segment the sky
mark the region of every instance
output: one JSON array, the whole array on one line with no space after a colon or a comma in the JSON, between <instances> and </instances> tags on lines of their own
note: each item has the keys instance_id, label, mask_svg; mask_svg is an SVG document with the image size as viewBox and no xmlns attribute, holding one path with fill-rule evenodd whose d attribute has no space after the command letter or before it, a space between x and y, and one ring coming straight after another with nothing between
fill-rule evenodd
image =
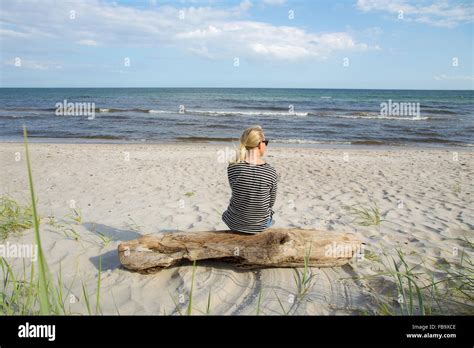
<instances>
[{"instance_id":1,"label":"sky","mask_svg":"<svg viewBox=\"0 0 474 348\"><path fill-rule=\"evenodd\" d=\"M474 3L470 0L266 0L180 0L170 1L44 0L36 1L0 0L0 87L244 87L307 88L411 89L474 89L473 36Z\"/></svg>"}]
</instances>

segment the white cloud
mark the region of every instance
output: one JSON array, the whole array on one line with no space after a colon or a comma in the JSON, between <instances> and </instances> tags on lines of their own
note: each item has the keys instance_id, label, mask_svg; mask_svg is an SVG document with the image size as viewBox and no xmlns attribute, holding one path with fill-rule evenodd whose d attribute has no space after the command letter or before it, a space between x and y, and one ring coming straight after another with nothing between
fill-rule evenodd
<instances>
[{"instance_id":1,"label":"white cloud","mask_svg":"<svg viewBox=\"0 0 474 348\"><path fill-rule=\"evenodd\" d=\"M221 32L222 34L222 30L213 25L209 25L207 28L199 29L194 30L189 32L185 32L177 33L175 37L181 39L204 39L213 37L218 36Z\"/></svg>"},{"instance_id":2,"label":"white cloud","mask_svg":"<svg viewBox=\"0 0 474 348\"><path fill-rule=\"evenodd\" d=\"M206 57L204 58L214 59L215 57L209 53L208 48L205 46L201 46L203 47L196 48L192 47L188 49L190 51L199 56Z\"/></svg>"},{"instance_id":3,"label":"white cloud","mask_svg":"<svg viewBox=\"0 0 474 348\"><path fill-rule=\"evenodd\" d=\"M19 69L24 68L34 70L44 70L63 69L62 65L56 63L50 62L42 62L31 60L23 59L19 57L17 57L14 59L4 61L4 64L9 66L13 66Z\"/></svg>"},{"instance_id":4,"label":"white cloud","mask_svg":"<svg viewBox=\"0 0 474 348\"><path fill-rule=\"evenodd\" d=\"M435 74L434 79L439 81L448 80L455 80L474 81L474 76L472 75L450 75L442 74L440 75L436 75Z\"/></svg>"},{"instance_id":5,"label":"white cloud","mask_svg":"<svg viewBox=\"0 0 474 348\"><path fill-rule=\"evenodd\" d=\"M241 2L239 6L241 10L245 11L249 9L253 6L252 2L249 0L245 0Z\"/></svg>"},{"instance_id":6,"label":"white cloud","mask_svg":"<svg viewBox=\"0 0 474 348\"><path fill-rule=\"evenodd\" d=\"M90 39L82 39L76 42L76 43L80 45L91 46L98 46L98 45L97 41Z\"/></svg>"},{"instance_id":7,"label":"white cloud","mask_svg":"<svg viewBox=\"0 0 474 348\"><path fill-rule=\"evenodd\" d=\"M383 29L377 26L373 26L375 27L369 27L361 31L361 34L371 37L376 37L381 35L384 33Z\"/></svg>"},{"instance_id":8,"label":"white cloud","mask_svg":"<svg viewBox=\"0 0 474 348\"><path fill-rule=\"evenodd\" d=\"M403 16L403 20L416 22L441 27L447 27L451 28L461 24L473 22L474 8L472 4L451 4L446 0L437 0L433 1L428 5L424 2L420 1L398 0L358 0L356 5L358 9L364 12L374 11L387 12L392 14L394 19L398 19L399 14Z\"/></svg>"},{"instance_id":9,"label":"white cloud","mask_svg":"<svg viewBox=\"0 0 474 348\"><path fill-rule=\"evenodd\" d=\"M175 35L180 39L187 39L190 44L196 43L209 47L213 47L222 54L228 53L234 56L244 56L265 57L286 60L292 60L315 57L324 57L337 50L363 51L370 49L367 44L357 42L350 34L342 32L318 34L310 33L302 29L286 26L274 26L266 23L250 21L220 22L208 27Z\"/></svg>"},{"instance_id":10,"label":"white cloud","mask_svg":"<svg viewBox=\"0 0 474 348\"><path fill-rule=\"evenodd\" d=\"M5 38L9 37L14 38L27 38L29 35L25 33L19 32L14 30L6 29L0 29L0 38Z\"/></svg>"},{"instance_id":11,"label":"white cloud","mask_svg":"<svg viewBox=\"0 0 474 348\"><path fill-rule=\"evenodd\" d=\"M262 0L262 3L266 5L273 6L278 6L282 5L286 3L286 0Z\"/></svg>"},{"instance_id":12,"label":"white cloud","mask_svg":"<svg viewBox=\"0 0 474 348\"><path fill-rule=\"evenodd\" d=\"M323 58L335 51L363 51L373 48L364 43L358 42L350 32L315 33L293 26L280 26L260 21L242 20L253 5L249 0L245 0L232 7L192 7L181 8L169 6L161 6L146 8L135 8L96 0L72 2L44 0L42 1L6 2L2 7L0 18L0 29L16 37L14 43L19 44L18 39L41 41L47 39L58 44L72 43L89 46L112 46L124 47L165 45L181 49L207 58L260 57L288 60L319 57ZM74 18L71 20L70 11L74 11ZM16 33L29 33L25 37Z\"/></svg>"},{"instance_id":13,"label":"white cloud","mask_svg":"<svg viewBox=\"0 0 474 348\"><path fill-rule=\"evenodd\" d=\"M297 59L309 56L311 54L309 50L304 47L299 46L285 45L266 44L268 45L257 43L251 45L251 47L254 52L261 55L267 55L272 56L276 58L283 59Z\"/></svg>"}]
</instances>

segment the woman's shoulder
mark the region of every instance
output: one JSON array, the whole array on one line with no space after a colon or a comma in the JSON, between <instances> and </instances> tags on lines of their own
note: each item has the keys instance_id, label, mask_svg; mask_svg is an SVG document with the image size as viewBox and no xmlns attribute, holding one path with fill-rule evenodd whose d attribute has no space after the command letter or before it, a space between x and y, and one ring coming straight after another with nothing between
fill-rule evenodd
<instances>
[{"instance_id":1,"label":"woman's shoulder","mask_svg":"<svg viewBox=\"0 0 474 348\"><path fill-rule=\"evenodd\" d=\"M278 177L278 174L275 168L276 167L274 167L268 163L266 163L266 167L269 172L272 173L273 176Z\"/></svg>"},{"instance_id":2,"label":"woman's shoulder","mask_svg":"<svg viewBox=\"0 0 474 348\"><path fill-rule=\"evenodd\" d=\"M279 176L276 170L272 165L267 162L261 164L255 165L245 162L230 162L227 169L230 174L236 174L240 175L242 173L248 173L250 174L255 173L255 170L260 171L262 175L268 178L272 181L279 181Z\"/></svg>"},{"instance_id":3,"label":"woman's shoulder","mask_svg":"<svg viewBox=\"0 0 474 348\"><path fill-rule=\"evenodd\" d=\"M276 169L270 163L266 162L263 164L258 166L262 172L266 173L269 176L275 179L279 176L278 175Z\"/></svg>"},{"instance_id":4,"label":"woman's shoulder","mask_svg":"<svg viewBox=\"0 0 474 348\"><path fill-rule=\"evenodd\" d=\"M275 168L270 164L266 162L259 164L252 164L244 161L242 162L231 162L228 164L228 168L255 168L267 171L276 172Z\"/></svg>"},{"instance_id":5,"label":"woman's shoulder","mask_svg":"<svg viewBox=\"0 0 474 348\"><path fill-rule=\"evenodd\" d=\"M228 168L237 167L245 167L260 168L268 170L274 170L274 168L267 162L262 163L258 164L254 164L243 161L241 162L229 162L228 167Z\"/></svg>"},{"instance_id":6,"label":"woman's shoulder","mask_svg":"<svg viewBox=\"0 0 474 348\"><path fill-rule=\"evenodd\" d=\"M279 175L275 167L274 167L270 164L267 162L262 166L264 171L268 174L269 177L271 177L272 181L279 181Z\"/></svg>"}]
</instances>

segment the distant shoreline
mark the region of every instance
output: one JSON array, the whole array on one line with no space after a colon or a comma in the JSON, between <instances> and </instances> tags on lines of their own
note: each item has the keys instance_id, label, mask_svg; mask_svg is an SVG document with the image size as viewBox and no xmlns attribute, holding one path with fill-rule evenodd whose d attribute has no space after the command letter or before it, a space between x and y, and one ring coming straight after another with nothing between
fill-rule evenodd
<instances>
[{"instance_id":1,"label":"distant shoreline","mask_svg":"<svg viewBox=\"0 0 474 348\"><path fill-rule=\"evenodd\" d=\"M66 145L98 145L149 146L183 146L196 145L209 147L238 146L238 141L199 141L187 140L141 141L130 141L97 139L81 139L59 138L39 138L29 137L28 142L31 144L44 144L55 145L59 144ZM326 144L322 143L318 144L294 143L278 143L272 142L270 146L275 148L302 149L306 148L313 149L330 149L338 150L342 149L351 150L407 150L445 150L474 151L474 146L451 145L443 144L434 145L432 144L376 144ZM0 144L23 144L23 139L13 140L6 140L0 139Z\"/></svg>"}]
</instances>

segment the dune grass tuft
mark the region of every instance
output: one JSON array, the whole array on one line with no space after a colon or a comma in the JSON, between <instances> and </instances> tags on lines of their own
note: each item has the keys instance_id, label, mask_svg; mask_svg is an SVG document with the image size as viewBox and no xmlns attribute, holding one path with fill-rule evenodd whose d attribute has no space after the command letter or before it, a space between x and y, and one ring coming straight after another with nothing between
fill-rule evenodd
<instances>
[{"instance_id":1,"label":"dune grass tuft","mask_svg":"<svg viewBox=\"0 0 474 348\"><path fill-rule=\"evenodd\" d=\"M307 293L312 287L314 284L315 274L313 274L311 269L309 266L309 261L311 253L311 246L307 252L306 252L304 260L304 267L302 271L295 269L294 279L297 290L297 299L302 300Z\"/></svg>"},{"instance_id":2,"label":"dune grass tuft","mask_svg":"<svg viewBox=\"0 0 474 348\"><path fill-rule=\"evenodd\" d=\"M374 202L373 206L367 208L360 206L352 206L348 207L350 214L356 216L356 223L360 226L379 226L383 220L381 218L381 214L378 207Z\"/></svg>"},{"instance_id":3,"label":"dune grass tuft","mask_svg":"<svg viewBox=\"0 0 474 348\"><path fill-rule=\"evenodd\" d=\"M68 217L76 223L79 224L83 223L82 222L82 214L80 210L81 209L71 208L71 212L66 216Z\"/></svg>"},{"instance_id":4,"label":"dune grass tuft","mask_svg":"<svg viewBox=\"0 0 474 348\"><path fill-rule=\"evenodd\" d=\"M474 271L473 262L469 253L462 250L460 257L460 263L437 263L439 268L435 274L428 270L421 267L426 261L427 256L411 267L406 259L406 253L397 248L392 256L383 251L383 257L378 257L371 260L379 265L379 270L375 275L356 277L363 279L379 279L383 277L388 284L393 284L395 293L390 290L390 294L381 294L379 290L372 289L374 298L379 307L374 314L385 315L435 315L458 314L474 314ZM435 262L440 260L430 260Z\"/></svg>"},{"instance_id":5,"label":"dune grass tuft","mask_svg":"<svg viewBox=\"0 0 474 348\"><path fill-rule=\"evenodd\" d=\"M31 206L23 207L19 205L16 201L6 196L2 196L0 199L0 239L4 239L7 238L9 233L19 231L33 227L33 212Z\"/></svg>"}]
</instances>

